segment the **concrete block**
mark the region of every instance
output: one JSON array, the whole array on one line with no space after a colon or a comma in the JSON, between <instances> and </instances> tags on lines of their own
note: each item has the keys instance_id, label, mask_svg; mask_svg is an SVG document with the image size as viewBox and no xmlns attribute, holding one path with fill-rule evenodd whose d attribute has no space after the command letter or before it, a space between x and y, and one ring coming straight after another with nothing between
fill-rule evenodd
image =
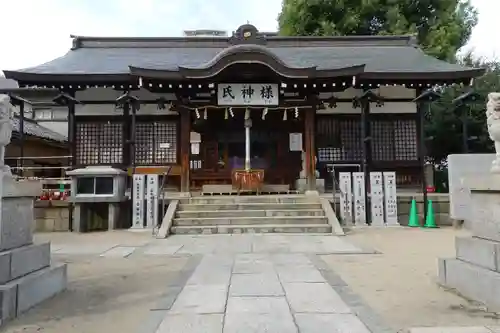
<instances>
[{"instance_id":1,"label":"concrete block","mask_svg":"<svg viewBox=\"0 0 500 333\"><path fill-rule=\"evenodd\" d=\"M49 266L50 264L50 243L45 243L41 244L36 244L27 246L12 250L11 255L10 279L15 279Z\"/></svg>"},{"instance_id":2,"label":"concrete block","mask_svg":"<svg viewBox=\"0 0 500 333\"><path fill-rule=\"evenodd\" d=\"M44 231L48 232L52 232L56 231L55 228L55 224L56 222L54 218L46 218L44 221Z\"/></svg>"},{"instance_id":3,"label":"concrete block","mask_svg":"<svg viewBox=\"0 0 500 333\"><path fill-rule=\"evenodd\" d=\"M300 178L296 180L296 189L300 192L304 192L308 190L307 180L303 178ZM318 178L316 180L316 185L315 189L320 193L324 193L325 191L325 183L324 179Z\"/></svg>"},{"instance_id":4,"label":"concrete block","mask_svg":"<svg viewBox=\"0 0 500 333\"><path fill-rule=\"evenodd\" d=\"M12 319L16 317L17 301L17 284L9 284L7 285L0 285L0 324L2 324L6 321Z\"/></svg>"},{"instance_id":5,"label":"concrete block","mask_svg":"<svg viewBox=\"0 0 500 333\"><path fill-rule=\"evenodd\" d=\"M10 272L11 260L11 256L10 252L6 251L7 252L1 252L0 255L0 284L2 284L10 280Z\"/></svg>"},{"instance_id":6,"label":"concrete block","mask_svg":"<svg viewBox=\"0 0 500 333\"><path fill-rule=\"evenodd\" d=\"M467 180L471 189L471 218L465 220L470 222L469 224L473 235L482 238L500 242L500 223L497 218L500 214L500 204L497 202L500 195L500 175L494 175L496 176L479 177L468 179Z\"/></svg>"},{"instance_id":7,"label":"concrete block","mask_svg":"<svg viewBox=\"0 0 500 333\"><path fill-rule=\"evenodd\" d=\"M493 271L456 259L445 259L445 286L455 289L464 296L470 299L483 303L487 306L489 311L500 312L500 273Z\"/></svg>"},{"instance_id":8,"label":"concrete block","mask_svg":"<svg viewBox=\"0 0 500 333\"><path fill-rule=\"evenodd\" d=\"M34 306L66 289L67 283L67 264L60 264L58 265L54 265L21 278L13 281L18 284L17 303L17 316Z\"/></svg>"},{"instance_id":9,"label":"concrete block","mask_svg":"<svg viewBox=\"0 0 500 333\"><path fill-rule=\"evenodd\" d=\"M31 244L33 239L32 236L32 222L34 218L33 207L33 198L25 197L11 197L2 199L2 205L0 231L0 250L6 250Z\"/></svg>"},{"instance_id":10,"label":"concrete block","mask_svg":"<svg viewBox=\"0 0 500 333\"><path fill-rule=\"evenodd\" d=\"M498 254L500 250L500 243L487 240L475 237L457 237L455 241L456 253L457 258L459 259L491 270L498 271L497 260L498 262Z\"/></svg>"}]
</instances>

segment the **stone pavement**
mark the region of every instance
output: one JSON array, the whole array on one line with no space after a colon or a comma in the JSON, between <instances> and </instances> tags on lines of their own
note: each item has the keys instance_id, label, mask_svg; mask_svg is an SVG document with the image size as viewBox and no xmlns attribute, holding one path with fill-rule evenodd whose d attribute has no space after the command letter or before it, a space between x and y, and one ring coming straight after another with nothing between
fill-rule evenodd
<instances>
[{"instance_id":1,"label":"stone pavement","mask_svg":"<svg viewBox=\"0 0 500 333\"><path fill-rule=\"evenodd\" d=\"M395 332L354 293L349 287L317 254L375 254L374 249L363 249L350 243L343 237L320 235L243 234L239 235L193 235L173 236L165 240L152 239L149 235L133 238L111 237L95 243L89 242L89 238L82 242L78 239L62 238L58 241L53 241L53 255L58 256L88 255L106 258L131 258L139 256L187 256L191 258L192 267L176 288L156 287L164 290L164 295L150 311L149 319L143 323L140 333L167 333L214 332L227 333L266 332L279 333L283 332L310 333L320 332L347 333L384 333ZM419 327L404 331L411 333L500 333L497 327Z\"/></svg>"},{"instance_id":2,"label":"stone pavement","mask_svg":"<svg viewBox=\"0 0 500 333\"><path fill-rule=\"evenodd\" d=\"M99 242L89 242L88 237L85 242L80 242L75 238L68 240L52 240L52 253L56 255L98 255L104 257L127 257L133 255L165 255L222 254L253 253L303 253L326 254L360 254L365 253L372 254L376 252L371 249L363 249L348 242L343 237L319 235L289 234L284 235L272 234L243 234L239 235L175 235L165 239L153 239L144 234L139 241L120 242L120 237L115 237L115 242L107 240Z\"/></svg>"},{"instance_id":3,"label":"stone pavement","mask_svg":"<svg viewBox=\"0 0 500 333\"><path fill-rule=\"evenodd\" d=\"M349 333L376 333L391 332L370 309L353 294L345 283L327 267L317 254L375 254L373 250L359 248L341 237L321 235L273 235L243 234L239 235L219 235L173 236L165 240L147 238L114 243L109 240L93 243L62 239L53 243L53 255L58 256L88 255L106 258L131 258L137 256L191 256L198 259L193 272L175 293L167 293L150 312L150 319L142 326L141 333L170 333L211 332L230 333L263 332L284 333L293 332L302 333L325 332L325 327L329 328L328 332Z\"/></svg>"},{"instance_id":4,"label":"stone pavement","mask_svg":"<svg viewBox=\"0 0 500 333\"><path fill-rule=\"evenodd\" d=\"M325 332L324 327L329 327L329 332L362 333L370 333L368 329L334 289L329 284L307 256L303 254L253 254L219 255L205 255L161 322L156 332L161 333L221 332L228 333L262 332L285 333L308 333Z\"/></svg>"}]
</instances>

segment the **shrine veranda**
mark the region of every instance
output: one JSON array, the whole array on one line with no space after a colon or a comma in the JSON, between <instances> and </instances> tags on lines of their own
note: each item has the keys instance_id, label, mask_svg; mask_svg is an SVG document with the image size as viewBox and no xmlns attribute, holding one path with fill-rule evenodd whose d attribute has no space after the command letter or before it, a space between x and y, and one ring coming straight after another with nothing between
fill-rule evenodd
<instances>
[{"instance_id":1,"label":"shrine veranda","mask_svg":"<svg viewBox=\"0 0 500 333\"><path fill-rule=\"evenodd\" d=\"M364 172L367 187L370 171L395 171L398 186L425 188L424 173L423 121L425 101L414 101L424 91L438 85L469 84L473 78L481 76L485 70L464 67L439 60L425 54L410 36L285 37L260 32L249 24L240 26L230 37L168 37L164 38L124 37L73 37L73 47L62 57L32 68L4 72L7 78L15 79L21 88L52 90L60 94L68 110L68 140L70 144L71 168L105 165L124 170L130 174L159 174L167 178L166 184L180 192L199 191L205 185L231 184L233 170L263 170L263 184L283 185L295 191L301 178L306 190L316 190L319 180L328 191L332 186L331 167L337 172Z\"/></svg>"}]
</instances>

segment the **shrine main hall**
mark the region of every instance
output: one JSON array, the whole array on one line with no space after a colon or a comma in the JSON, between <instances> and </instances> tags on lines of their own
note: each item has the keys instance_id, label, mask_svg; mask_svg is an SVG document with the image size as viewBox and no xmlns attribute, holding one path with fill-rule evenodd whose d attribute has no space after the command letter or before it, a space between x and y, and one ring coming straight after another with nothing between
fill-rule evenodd
<instances>
[{"instance_id":1,"label":"shrine main hall","mask_svg":"<svg viewBox=\"0 0 500 333\"><path fill-rule=\"evenodd\" d=\"M332 188L331 171L396 171L398 186L417 187L422 184L425 152L422 126L425 103L414 99L434 86L457 84L469 85L471 79L483 75L484 69L468 68L442 61L425 54L412 36L346 36L324 37L310 36L288 37L258 31L253 25L241 25L230 37L96 37L74 36L71 49L59 58L32 68L4 71L6 77L17 81L21 88L52 89L67 95L68 131L72 169L105 164L135 173L158 173L168 178L167 185L181 192L199 191L208 186L234 184L234 171L258 172L259 182L301 191Z\"/></svg>"}]
</instances>

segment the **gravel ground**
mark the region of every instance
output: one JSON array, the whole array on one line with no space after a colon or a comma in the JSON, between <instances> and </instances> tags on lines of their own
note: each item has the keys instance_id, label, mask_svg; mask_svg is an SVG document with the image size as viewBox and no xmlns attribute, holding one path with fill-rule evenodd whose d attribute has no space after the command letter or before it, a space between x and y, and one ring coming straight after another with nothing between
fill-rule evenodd
<instances>
[{"instance_id":1,"label":"gravel ground","mask_svg":"<svg viewBox=\"0 0 500 333\"><path fill-rule=\"evenodd\" d=\"M56 297L29 311L19 318L7 324L1 332L14 333L32 333L36 332L51 333L85 333L108 332L136 333L140 331L141 325L148 320L152 308L158 303L158 299L167 292L170 284L173 288L178 282L179 274L188 261L188 257L147 257L141 256L115 259L101 258L97 256L80 256L68 258L56 257L56 259L68 262L69 284L67 290Z\"/></svg>"},{"instance_id":2,"label":"gravel ground","mask_svg":"<svg viewBox=\"0 0 500 333\"><path fill-rule=\"evenodd\" d=\"M326 255L321 258L361 297L394 328L399 329L421 326L463 326L500 325L500 317L495 314L485 312L483 308L458 296L452 292L445 290L437 285L437 257L454 257L454 237L467 235L466 231L449 228L431 229L387 228L385 229L356 229L345 238L356 245L374 248L383 253L374 255Z\"/></svg>"}]
</instances>

